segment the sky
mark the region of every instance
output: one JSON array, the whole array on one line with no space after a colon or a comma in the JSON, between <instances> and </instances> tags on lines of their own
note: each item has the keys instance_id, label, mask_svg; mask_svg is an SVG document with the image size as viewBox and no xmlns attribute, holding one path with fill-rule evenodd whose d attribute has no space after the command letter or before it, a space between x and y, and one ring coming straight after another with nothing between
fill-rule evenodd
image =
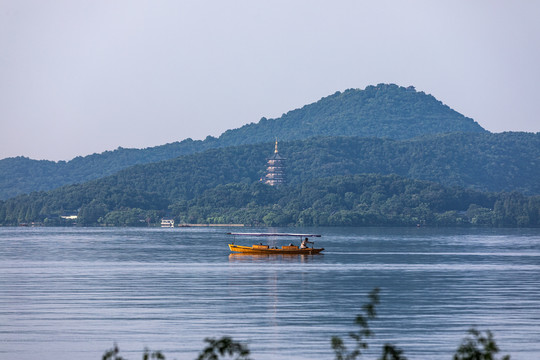
<instances>
[{"instance_id":1,"label":"sky","mask_svg":"<svg viewBox=\"0 0 540 360\"><path fill-rule=\"evenodd\" d=\"M246 124L259 121L261 117L274 118L339 91L384 83L412 86L433 96L492 132L515 131L539 132L538 107L540 103L540 1L531 0L485 1L460 0L332 1L302 0L246 1L112 0L0 0L0 158L24 156L36 159L65 160L118 148L146 148L189 138L203 139Z\"/></svg>"}]
</instances>

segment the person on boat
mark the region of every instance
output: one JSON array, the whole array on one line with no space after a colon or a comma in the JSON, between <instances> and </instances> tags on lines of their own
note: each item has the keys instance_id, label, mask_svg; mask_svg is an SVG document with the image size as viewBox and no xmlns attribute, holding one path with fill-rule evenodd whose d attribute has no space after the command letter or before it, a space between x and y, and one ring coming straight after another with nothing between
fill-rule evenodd
<instances>
[{"instance_id":1,"label":"person on boat","mask_svg":"<svg viewBox=\"0 0 540 360\"><path fill-rule=\"evenodd\" d=\"M307 237L301 242L300 249L304 249L308 248L307 244L310 243L314 244L312 243L314 242L310 242Z\"/></svg>"}]
</instances>

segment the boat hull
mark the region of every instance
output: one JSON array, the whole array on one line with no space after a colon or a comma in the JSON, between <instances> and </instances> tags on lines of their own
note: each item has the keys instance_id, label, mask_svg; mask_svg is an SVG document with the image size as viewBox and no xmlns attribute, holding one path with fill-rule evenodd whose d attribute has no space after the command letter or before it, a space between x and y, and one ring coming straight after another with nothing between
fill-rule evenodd
<instances>
[{"instance_id":1,"label":"boat hull","mask_svg":"<svg viewBox=\"0 0 540 360\"><path fill-rule=\"evenodd\" d=\"M232 252L235 252L247 254L303 254L308 255L317 254L324 250L324 248L309 248L301 249L296 246L285 246L281 248L270 248L266 246L261 246L257 245L251 246L242 246L233 244L229 244L229 247Z\"/></svg>"}]
</instances>

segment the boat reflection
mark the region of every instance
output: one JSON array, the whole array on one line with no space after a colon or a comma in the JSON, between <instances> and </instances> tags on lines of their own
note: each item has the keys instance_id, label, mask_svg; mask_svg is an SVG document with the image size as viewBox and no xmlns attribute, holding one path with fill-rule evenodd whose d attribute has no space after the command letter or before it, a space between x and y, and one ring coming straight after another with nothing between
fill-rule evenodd
<instances>
[{"instance_id":1,"label":"boat reflection","mask_svg":"<svg viewBox=\"0 0 540 360\"><path fill-rule=\"evenodd\" d=\"M229 256L229 262L259 262L280 261L284 261L292 263L303 263L311 261L315 258L320 258L324 254L312 254L314 255L304 254L299 255L297 254L260 254L238 253L230 253Z\"/></svg>"}]
</instances>

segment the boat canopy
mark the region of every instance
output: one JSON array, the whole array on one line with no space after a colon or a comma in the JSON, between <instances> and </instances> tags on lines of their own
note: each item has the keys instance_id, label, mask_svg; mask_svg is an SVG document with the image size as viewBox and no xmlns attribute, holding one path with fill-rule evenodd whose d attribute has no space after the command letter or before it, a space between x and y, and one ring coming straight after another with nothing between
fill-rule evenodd
<instances>
[{"instance_id":1,"label":"boat canopy","mask_svg":"<svg viewBox=\"0 0 540 360\"><path fill-rule=\"evenodd\" d=\"M259 236L264 237L262 236L273 237L281 236L290 237L321 237L321 235L319 234L313 234L291 233L232 233L230 232L226 234L228 235L249 236Z\"/></svg>"}]
</instances>

